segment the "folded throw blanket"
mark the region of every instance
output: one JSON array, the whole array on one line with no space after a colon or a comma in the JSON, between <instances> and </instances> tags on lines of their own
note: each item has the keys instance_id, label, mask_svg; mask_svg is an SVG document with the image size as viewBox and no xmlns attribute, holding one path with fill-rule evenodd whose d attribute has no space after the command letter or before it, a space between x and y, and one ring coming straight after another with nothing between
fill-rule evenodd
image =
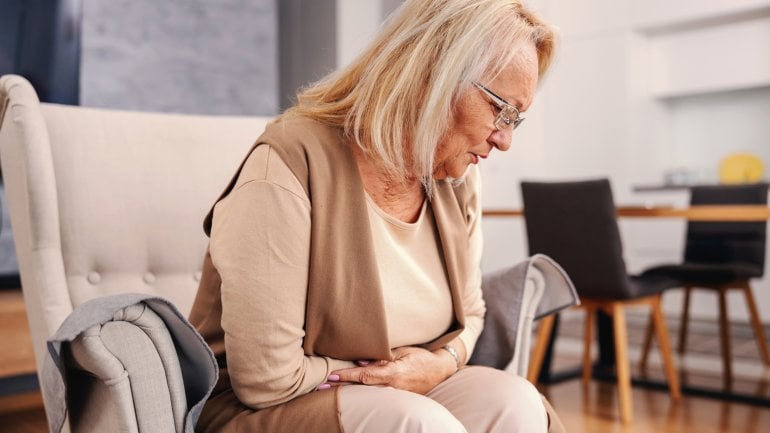
<instances>
[{"instance_id":1,"label":"folded throw blanket","mask_svg":"<svg viewBox=\"0 0 770 433\"><path fill-rule=\"evenodd\" d=\"M573 284L564 270L550 257L541 254L537 254L518 264L483 276L482 285L483 296L487 307L484 328L468 363L475 365L481 365L510 370L525 377L528 366L529 346L532 321L579 303L579 299Z\"/></svg>"}]
</instances>

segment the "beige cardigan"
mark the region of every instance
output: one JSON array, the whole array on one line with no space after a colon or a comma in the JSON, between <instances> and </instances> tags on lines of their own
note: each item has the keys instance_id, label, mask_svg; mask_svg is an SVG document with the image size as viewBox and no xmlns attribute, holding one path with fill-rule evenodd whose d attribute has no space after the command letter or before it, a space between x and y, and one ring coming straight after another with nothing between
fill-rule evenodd
<instances>
[{"instance_id":1,"label":"beige cardigan","mask_svg":"<svg viewBox=\"0 0 770 433\"><path fill-rule=\"evenodd\" d=\"M308 283L304 346L305 354L350 361L360 359L391 359L378 273L372 246L365 197L354 159L340 131L303 118L285 118L269 127L256 144L267 144L277 151L299 181L312 203L311 251ZM287 403L254 412L240 404L233 398L227 370L223 367L218 388L200 419L209 431L229 431L235 427L231 420L237 415L248 418L248 426L273 431L332 431L338 428L335 392L312 392ZM447 333L425 347L435 349L456 337L463 328L464 320L461 299L467 277L467 233L469 188L463 185L456 187L439 181L431 205L441 241L454 308L455 322ZM221 278L207 254L202 280L190 319L226 367L222 326ZM230 193L238 177L239 170L219 200ZM206 231L211 231L211 212L205 222ZM346 236L331 227L344 227ZM314 413L313 420L303 415Z\"/></svg>"}]
</instances>

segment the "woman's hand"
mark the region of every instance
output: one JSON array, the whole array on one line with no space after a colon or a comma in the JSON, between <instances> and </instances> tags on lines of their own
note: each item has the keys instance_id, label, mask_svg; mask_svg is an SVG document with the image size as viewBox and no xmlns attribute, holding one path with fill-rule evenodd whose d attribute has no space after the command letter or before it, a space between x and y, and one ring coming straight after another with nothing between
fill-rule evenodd
<instances>
[{"instance_id":1,"label":"woman's hand","mask_svg":"<svg viewBox=\"0 0 770 433\"><path fill-rule=\"evenodd\" d=\"M326 383L319 386L320 389L347 384L358 384L388 386L421 394L425 394L454 373L457 369L456 361L446 350L440 349L435 352L431 352L425 349L416 347L402 347L394 350L394 361L383 361L361 362L359 367L339 370L332 372Z\"/></svg>"}]
</instances>

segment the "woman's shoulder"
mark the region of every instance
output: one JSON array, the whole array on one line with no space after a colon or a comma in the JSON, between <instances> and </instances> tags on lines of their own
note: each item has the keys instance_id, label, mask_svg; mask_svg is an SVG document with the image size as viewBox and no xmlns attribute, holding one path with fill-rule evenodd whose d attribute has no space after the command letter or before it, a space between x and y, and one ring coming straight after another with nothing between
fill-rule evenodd
<instances>
[{"instance_id":1,"label":"woman's shoulder","mask_svg":"<svg viewBox=\"0 0 770 433\"><path fill-rule=\"evenodd\" d=\"M264 144L256 146L246 159L236 182L234 189L256 182L266 183L278 187L307 200L307 195L299 181L278 152L268 144Z\"/></svg>"},{"instance_id":2,"label":"woman's shoulder","mask_svg":"<svg viewBox=\"0 0 770 433\"><path fill-rule=\"evenodd\" d=\"M328 140L338 140L342 131L341 128L327 124L315 119L299 114L289 112L281 115L268 125L261 137L259 141L274 144L288 145L295 144L301 145L310 142L314 142Z\"/></svg>"},{"instance_id":3,"label":"woman's shoulder","mask_svg":"<svg viewBox=\"0 0 770 433\"><path fill-rule=\"evenodd\" d=\"M277 152L295 175L309 196L310 184L314 183L317 192L322 184L330 191L334 190L333 185L335 181L344 182L352 180L348 176L358 175L353 157L344 134L343 128L325 124L317 120L289 112L281 116L266 129L264 133L258 140L258 144L268 144Z\"/></svg>"}]
</instances>

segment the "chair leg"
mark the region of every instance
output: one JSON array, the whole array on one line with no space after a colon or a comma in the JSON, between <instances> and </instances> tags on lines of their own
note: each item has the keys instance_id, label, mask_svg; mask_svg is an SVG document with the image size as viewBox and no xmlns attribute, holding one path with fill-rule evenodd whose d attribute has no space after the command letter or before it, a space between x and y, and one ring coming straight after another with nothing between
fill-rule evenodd
<instances>
[{"instance_id":1,"label":"chair leg","mask_svg":"<svg viewBox=\"0 0 770 433\"><path fill-rule=\"evenodd\" d=\"M662 295L657 295L652 302L652 310L651 314L654 328L656 332L659 345L665 373L672 399L677 400L681 399L681 392L677 370L674 364L673 356L666 326L662 311L661 303Z\"/></svg>"},{"instance_id":2,"label":"chair leg","mask_svg":"<svg viewBox=\"0 0 770 433\"><path fill-rule=\"evenodd\" d=\"M627 329L625 315L622 303L617 302L612 304L613 321L614 325L616 364L616 370L618 385L619 404L622 422L626 423L630 423L633 417L632 412L631 387L630 368L628 356L628 348Z\"/></svg>"},{"instance_id":3,"label":"chair leg","mask_svg":"<svg viewBox=\"0 0 770 433\"><path fill-rule=\"evenodd\" d=\"M723 359L723 375L725 381L730 381L732 378L731 355L730 333L727 306L727 289L722 287L719 291L720 330L720 336L721 348Z\"/></svg>"},{"instance_id":4,"label":"chair leg","mask_svg":"<svg viewBox=\"0 0 770 433\"><path fill-rule=\"evenodd\" d=\"M542 365L548 346L551 334L555 321L555 315L550 315L541 319L538 330L535 345L530 360L527 378L531 383L536 384L539 376Z\"/></svg>"},{"instance_id":5,"label":"chair leg","mask_svg":"<svg viewBox=\"0 0 770 433\"><path fill-rule=\"evenodd\" d=\"M679 354L683 355L686 349L687 331L688 333L689 314L690 300L692 288L693 287L687 286L684 289L684 298L682 306L681 321L679 332L678 346L677 349Z\"/></svg>"},{"instance_id":6,"label":"chair leg","mask_svg":"<svg viewBox=\"0 0 770 433\"><path fill-rule=\"evenodd\" d=\"M595 310L590 308L586 308L585 326L584 330L583 367L582 376L583 384L586 385L590 382L592 374L592 369L591 346L594 336L594 332Z\"/></svg>"},{"instance_id":7,"label":"chair leg","mask_svg":"<svg viewBox=\"0 0 770 433\"><path fill-rule=\"evenodd\" d=\"M759 352L763 360L765 365L770 365L770 352L768 349L768 344L762 323L760 319L759 315L750 285L747 280L746 284L742 288L745 296L748 309L750 314L750 318L757 343Z\"/></svg>"},{"instance_id":8,"label":"chair leg","mask_svg":"<svg viewBox=\"0 0 770 433\"><path fill-rule=\"evenodd\" d=\"M647 367L647 362L652 343L653 334L654 330L654 317L651 313L650 319L647 325L639 363L639 368L641 371L645 371Z\"/></svg>"}]
</instances>

